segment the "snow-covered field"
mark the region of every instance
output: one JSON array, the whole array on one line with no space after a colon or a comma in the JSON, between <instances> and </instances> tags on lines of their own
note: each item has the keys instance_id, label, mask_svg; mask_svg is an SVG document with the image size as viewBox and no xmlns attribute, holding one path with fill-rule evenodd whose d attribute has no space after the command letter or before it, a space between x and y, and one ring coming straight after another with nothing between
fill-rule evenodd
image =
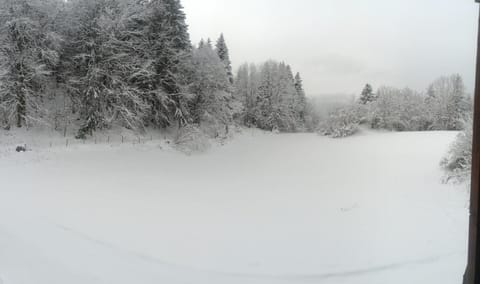
<instances>
[{"instance_id":1,"label":"snow-covered field","mask_svg":"<svg viewBox=\"0 0 480 284\"><path fill-rule=\"evenodd\" d=\"M351 138L335 140L311 134L286 134L278 135L247 131L224 146L215 146L207 153L188 156L169 149L155 140L142 145L86 145L41 147L25 153L12 153L11 143L3 144L0 159L0 284L120 284L124 283L201 284L254 284L287 283L373 284L460 283L465 265L468 216L468 197L466 185L442 185L439 161L456 134L447 132L413 133L363 133Z\"/></svg>"}]
</instances>

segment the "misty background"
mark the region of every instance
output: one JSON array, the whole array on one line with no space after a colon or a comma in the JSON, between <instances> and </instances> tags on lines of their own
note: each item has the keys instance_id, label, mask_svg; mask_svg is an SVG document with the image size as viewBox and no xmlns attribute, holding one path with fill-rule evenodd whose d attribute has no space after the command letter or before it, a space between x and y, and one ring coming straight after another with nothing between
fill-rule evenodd
<instances>
[{"instance_id":1,"label":"misty background","mask_svg":"<svg viewBox=\"0 0 480 284\"><path fill-rule=\"evenodd\" d=\"M208 36L214 41L222 31L228 43L234 71L244 62L260 62L268 58L285 61L302 74L307 96L358 95L367 81L377 89L381 84L402 88L407 86L419 90L425 90L430 82L442 74L458 73L464 78L467 92L473 92L478 9L473 0L365 0L361 1L349 0L298 0L294 2L283 0L202 0L182 0L193 44Z\"/></svg>"}]
</instances>

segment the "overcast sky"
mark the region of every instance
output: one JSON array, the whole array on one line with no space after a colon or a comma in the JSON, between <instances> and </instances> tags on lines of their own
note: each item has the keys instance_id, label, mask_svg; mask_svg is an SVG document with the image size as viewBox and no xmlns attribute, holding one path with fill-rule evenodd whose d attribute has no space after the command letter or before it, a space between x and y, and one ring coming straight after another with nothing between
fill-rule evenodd
<instances>
[{"instance_id":1,"label":"overcast sky","mask_svg":"<svg viewBox=\"0 0 480 284\"><path fill-rule=\"evenodd\" d=\"M244 62L260 62L270 59L285 61L303 76L307 93L311 95L342 93L351 94L359 92L367 81L376 87L383 85L402 87L408 86L423 91L430 81L441 75L460 73L464 78L469 92L473 90L478 8L473 0L269 0L182 0L190 27L191 40L196 44L202 37L216 39L222 31L225 35L234 69Z\"/></svg>"}]
</instances>

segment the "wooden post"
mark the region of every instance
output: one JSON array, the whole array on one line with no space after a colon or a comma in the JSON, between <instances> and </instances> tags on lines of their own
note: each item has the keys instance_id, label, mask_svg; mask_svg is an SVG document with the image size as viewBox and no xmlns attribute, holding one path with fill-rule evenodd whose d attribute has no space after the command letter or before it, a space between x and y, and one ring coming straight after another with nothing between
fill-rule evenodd
<instances>
[{"instance_id":1,"label":"wooden post","mask_svg":"<svg viewBox=\"0 0 480 284\"><path fill-rule=\"evenodd\" d=\"M480 224L479 223L479 209L480 175L480 29L479 31L477 42L477 55L476 78L474 101L473 141L472 156L472 169L471 184L470 207L469 240L468 259L468 263L463 282L465 284L475 284L480 283L479 273L479 246L477 245L479 241L479 237L478 233ZM480 0L475 0L478 4ZM480 17L479 19L479 27L480 25Z\"/></svg>"}]
</instances>

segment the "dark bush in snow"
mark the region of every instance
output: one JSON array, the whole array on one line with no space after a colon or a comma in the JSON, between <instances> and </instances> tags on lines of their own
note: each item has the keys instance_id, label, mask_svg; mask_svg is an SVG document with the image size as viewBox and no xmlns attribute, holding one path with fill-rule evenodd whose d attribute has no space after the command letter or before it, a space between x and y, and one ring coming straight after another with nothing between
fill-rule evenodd
<instances>
[{"instance_id":1,"label":"dark bush in snow","mask_svg":"<svg viewBox=\"0 0 480 284\"><path fill-rule=\"evenodd\" d=\"M26 149L26 145L22 145L24 146L17 146L16 148L16 152L26 152L27 148Z\"/></svg>"}]
</instances>

